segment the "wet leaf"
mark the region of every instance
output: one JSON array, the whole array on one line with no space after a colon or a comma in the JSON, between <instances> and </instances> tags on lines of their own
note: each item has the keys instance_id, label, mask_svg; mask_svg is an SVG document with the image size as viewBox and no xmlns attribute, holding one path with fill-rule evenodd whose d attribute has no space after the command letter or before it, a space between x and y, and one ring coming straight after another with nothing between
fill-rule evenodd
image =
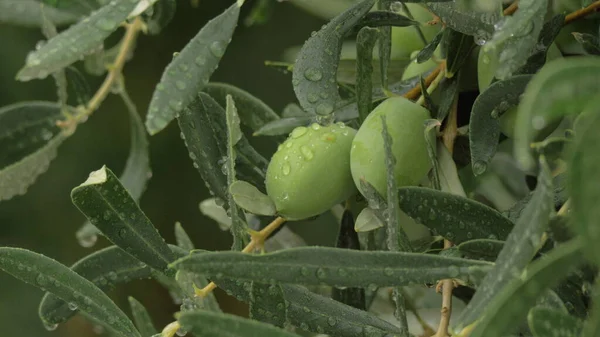
<instances>
[{"instance_id":1,"label":"wet leaf","mask_svg":"<svg viewBox=\"0 0 600 337\"><path fill-rule=\"evenodd\" d=\"M494 25L501 19L500 10L496 10L487 12L467 11L462 8L460 3L454 2L440 2L438 3L427 3L427 7L445 23L449 27L464 34L474 36L475 40L484 42L490 40L495 30ZM496 5L500 7L500 2Z\"/></svg>"},{"instance_id":2,"label":"wet leaf","mask_svg":"<svg viewBox=\"0 0 600 337\"><path fill-rule=\"evenodd\" d=\"M365 27L380 27L385 26L404 27L416 25L419 25L419 23L403 15L393 12L385 10L378 10L376 11L372 11L366 14L361 20L357 22L354 29L358 31Z\"/></svg>"},{"instance_id":3,"label":"wet leaf","mask_svg":"<svg viewBox=\"0 0 600 337\"><path fill-rule=\"evenodd\" d=\"M195 254L180 259L172 264L173 268L195 272L213 276L216 283L224 277L267 283L273 281L285 283L312 285L326 284L339 287L398 286L419 283L435 282L440 279L449 278L465 279L476 283L490 268L490 264L486 262L404 252L366 251L357 251L345 249L321 247L300 247L259 255L226 251L222 252Z\"/></svg>"},{"instance_id":4,"label":"wet leaf","mask_svg":"<svg viewBox=\"0 0 600 337\"><path fill-rule=\"evenodd\" d=\"M34 79L42 79L50 74L68 66L77 61L83 56L94 52L110 34L119 28L120 24L126 20L132 10L136 7L138 0L114 0L89 15L85 21L80 21L51 39L38 49L30 53L27 57L25 65L17 74L17 79L21 81L28 81Z\"/></svg>"},{"instance_id":5,"label":"wet leaf","mask_svg":"<svg viewBox=\"0 0 600 337\"><path fill-rule=\"evenodd\" d=\"M289 134L292 130L299 126L303 126L307 125L316 118L313 116L297 116L293 117L285 117L271 122L266 124L258 130L252 135L257 136L270 136L285 135Z\"/></svg>"},{"instance_id":6,"label":"wet leaf","mask_svg":"<svg viewBox=\"0 0 600 337\"><path fill-rule=\"evenodd\" d=\"M513 226L510 221L495 210L483 204L465 197L449 193L421 187L403 187L398 190L401 209L418 222L430 228L455 244L474 239L485 239L489 238L503 240L508 236Z\"/></svg>"},{"instance_id":7,"label":"wet leaf","mask_svg":"<svg viewBox=\"0 0 600 337\"><path fill-rule=\"evenodd\" d=\"M161 272L166 272L168 264L176 258L154 226L139 207L136 202L114 174L114 173L104 166L99 170L92 172L86 181L72 190L71 197L74 204L88 219L91 223L99 229L107 239L141 261Z\"/></svg>"},{"instance_id":8,"label":"wet leaf","mask_svg":"<svg viewBox=\"0 0 600 337\"><path fill-rule=\"evenodd\" d=\"M134 336L141 337L133 324L129 319L108 296L91 282L67 267L54 260L39 254L20 248L0 247L0 268L23 282L33 285L41 289L46 290L85 313L95 320L107 326L119 336L128 337Z\"/></svg>"},{"instance_id":9,"label":"wet leaf","mask_svg":"<svg viewBox=\"0 0 600 337\"><path fill-rule=\"evenodd\" d=\"M338 63L344 35L349 32L354 26L373 6L376 0L362 0L333 19L318 32L308 39L300 51L293 70L293 85L296 96L303 109L319 115L330 115L336 106L342 99L336 85L336 78Z\"/></svg>"},{"instance_id":10,"label":"wet leaf","mask_svg":"<svg viewBox=\"0 0 600 337\"><path fill-rule=\"evenodd\" d=\"M148 32L153 35L159 34L172 20L175 14L177 5L176 0L159 0L154 4L151 17L147 20L146 24L148 28Z\"/></svg>"},{"instance_id":11,"label":"wet leaf","mask_svg":"<svg viewBox=\"0 0 600 337\"><path fill-rule=\"evenodd\" d=\"M561 337L571 337L580 336L583 326L582 322L578 319L561 311L540 307L534 307L529 312L527 318L530 329L535 337L544 337L548 336Z\"/></svg>"},{"instance_id":12,"label":"wet leaf","mask_svg":"<svg viewBox=\"0 0 600 337\"><path fill-rule=\"evenodd\" d=\"M364 27L358 32L357 39L356 85L357 97L357 102L359 113L359 120L362 121L368 116L372 109L372 98L373 84L372 79L373 67L372 62L373 58L372 54L379 35L380 35L379 30L374 28Z\"/></svg>"},{"instance_id":13,"label":"wet leaf","mask_svg":"<svg viewBox=\"0 0 600 337\"><path fill-rule=\"evenodd\" d=\"M355 224L355 228L354 228L356 232L366 232L371 231L384 226L385 224L375 215L374 210L368 208L364 208L357 217Z\"/></svg>"},{"instance_id":14,"label":"wet leaf","mask_svg":"<svg viewBox=\"0 0 600 337\"><path fill-rule=\"evenodd\" d=\"M419 51L416 57L416 62L419 63L423 63L430 59L433 55L438 46L442 40L442 36L443 37L445 33L445 29L441 29L435 36L424 48Z\"/></svg>"},{"instance_id":15,"label":"wet leaf","mask_svg":"<svg viewBox=\"0 0 600 337\"><path fill-rule=\"evenodd\" d=\"M560 13L555 15L545 23L540 32L537 44L532 53L527 60L526 64L520 68L513 74L534 74L547 62L547 55L549 50L564 26L565 20L565 14ZM497 55L493 56L497 59ZM553 46L557 48L559 47Z\"/></svg>"},{"instance_id":16,"label":"wet leaf","mask_svg":"<svg viewBox=\"0 0 600 337\"><path fill-rule=\"evenodd\" d=\"M283 291L280 285L274 284L268 284L256 282L252 282L250 294L250 318L255 320L273 325L278 327L283 328L287 320L287 308Z\"/></svg>"},{"instance_id":17,"label":"wet leaf","mask_svg":"<svg viewBox=\"0 0 600 337\"><path fill-rule=\"evenodd\" d=\"M224 12L207 23L188 43L166 68L153 94L148 111L145 124L149 133L153 135L165 128L170 122L196 99L198 92L205 87L225 52L228 44L237 25L240 11L239 5L235 3Z\"/></svg>"},{"instance_id":18,"label":"wet leaf","mask_svg":"<svg viewBox=\"0 0 600 337\"><path fill-rule=\"evenodd\" d=\"M230 184L229 192L232 196L236 204L247 211L254 214L261 215L276 215L276 210L273 201L265 194L261 192L254 186L244 181L238 180Z\"/></svg>"},{"instance_id":19,"label":"wet leaf","mask_svg":"<svg viewBox=\"0 0 600 337\"><path fill-rule=\"evenodd\" d=\"M180 222L176 222L175 225L175 238L178 246L187 251L191 251L191 250L195 249L194 245L191 239L187 233L185 231Z\"/></svg>"},{"instance_id":20,"label":"wet leaf","mask_svg":"<svg viewBox=\"0 0 600 337\"><path fill-rule=\"evenodd\" d=\"M152 321L151 317L149 313L142 303L132 297L127 297L131 308L133 319L138 330L142 336L151 336L158 333Z\"/></svg>"},{"instance_id":21,"label":"wet leaf","mask_svg":"<svg viewBox=\"0 0 600 337\"><path fill-rule=\"evenodd\" d=\"M56 26L62 26L73 23L80 19L80 15L71 12L50 7L51 6L42 6L39 1L33 0L0 0L0 23L3 23L27 27L42 27L42 11L46 18Z\"/></svg>"},{"instance_id":22,"label":"wet leaf","mask_svg":"<svg viewBox=\"0 0 600 337\"><path fill-rule=\"evenodd\" d=\"M518 75L504 81L497 81L490 86L477 97L472 107L469 128L469 143L470 147L472 168L475 175L480 175L485 173L490 162L496 153L497 146L499 142L500 130L499 116L512 107L519 104L521 95L532 78L532 75Z\"/></svg>"},{"instance_id":23,"label":"wet leaf","mask_svg":"<svg viewBox=\"0 0 600 337\"><path fill-rule=\"evenodd\" d=\"M472 259L481 259L492 262L495 261L498 255L502 249L504 244L503 241L488 239L477 239L463 242L457 246L458 249L465 258Z\"/></svg>"},{"instance_id":24,"label":"wet leaf","mask_svg":"<svg viewBox=\"0 0 600 337\"><path fill-rule=\"evenodd\" d=\"M452 29L444 29L445 34L442 43L446 52L447 74L448 77L453 77L468 59L471 52L475 46L473 37L462 33Z\"/></svg>"}]
</instances>

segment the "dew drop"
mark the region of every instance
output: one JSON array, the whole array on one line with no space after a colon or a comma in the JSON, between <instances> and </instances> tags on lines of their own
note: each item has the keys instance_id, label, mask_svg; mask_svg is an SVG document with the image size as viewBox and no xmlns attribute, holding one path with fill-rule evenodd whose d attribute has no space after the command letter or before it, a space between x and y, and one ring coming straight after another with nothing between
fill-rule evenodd
<instances>
[{"instance_id":1,"label":"dew drop","mask_svg":"<svg viewBox=\"0 0 600 337\"><path fill-rule=\"evenodd\" d=\"M291 172L291 167L289 163L288 162L284 162L282 166L282 174L286 176L290 174Z\"/></svg>"},{"instance_id":2,"label":"dew drop","mask_svg":"<svg viewBox=\"0 0 600 337\"><path fill-rule=\"evenodd\" d=\"M338 270L338 274L343 277L346 277L348 275L347 271L343 268L339 268Z\"/></svg>"},{"instance_id":3,"label":"dew drop","mask_svg":"<svg viewBox=\"0 0 600 337\"><path fill-rule=\"evenodd\" d=\"M200 55L195 58L195 63L199 66L204 66L206 64L206 60L205 56L201 55Z\"/></svg>"},{"instance_id":4,"label":"dew drop","mask_svg":"<svg viewBox=\"0 0 600 337\"><path fill-rule=\"evenodd\" d=\"M112 271L108 273L107 276L108 279L114 282L115 281L117 281L118 277L116 273L117 272Z\"/></svg>"},{"instance_id":5,"label":"dew drop","mask_svg":"<svg viewBox=\"0 0 600 337\"><path fill-rule=\"evenodd\" d=\"M176 85L177 89L181 90L185 90L187 87L186 83L183 81L179 80L175 82L175 87Z\"/></svg>"},{"instance_id":6,"label":"dew drop","mask_svg":"<svg viewBox=\"0 0 600 337\"><path fill-rule=\"evenodd\" d=\"M58 325L59 324L54 324L43 322L44 328L48 331L53 331L57 329Z\"/></svg>"},{"instance_id":7,"label":"dew drop","mask_svg":"<svg viewBox=\"0 0 600 337\"><path fill-rule=\"evenodd\" d=\"M448 269L449 276L452 278L455 278L459 276L460 272L459 268L456 266L449 266Z\"/></svg>"},{"instance_id":8,"label":"dew drop","mask_svg":"<svg viewBox=\"0 0 600 337\"><path fill-rule=\"evenodd\" d=\"M305 331L309 331L309 326L305 323L301 323L300 326L301 329Z\"/></svg>"},{"instance_id":9,"label":"dew drop","mask_svg":"<svg viewBox=\"0 0 600 337\"><path fill-rule=\"evenodd\" d=\"M291 141L287 141L285 146L287 147L285 148L291 148L293 146L293 142Z\"/></svg>"},{"instance_id":10,"label":"dew drop","mask_svg":"<svg viewBox=\"0 0 600 337\"><path fill-rule=\"evenodd\" d=\"M74 311L78 309L78 308L77 304L73 302L69 302L68 305L69 310Z\"/></svg>"},{"instance_id":11,"label":"dew drop","mask_svg":"<svg viewBox=\"0 0 600 337\"><path fill-rule=\"evenodd\" d=\"M318 101L319 100L319 96L317 94L313 93L309 93L307 96L307 100L311 103L314 103Z\"/></svg>"},{"instance_id":12,"label":"dew drop","mask_svg":"<svg viewBox=\"0 0 600 337\"><path fill-rule=\"evenodd\" d=\"M321 102L316 108L316 113L320 115L327 115L333 112L334 107L332 103L328 102Z\"/></svg>"},{"instance_id":13,"label":"dew drop","mask_svg":"<svg viewBox=\"0 0 600 337\"><path fill-rule=\"evenodd\" d=\"M98 236L94 234L90 234L92 235L79 235L77 236L78 242L82 247L87 248L93 247L97 241L98 240Z\"/></svg>"},{"instance_id":14,"label":"dew drop","mask_svg":"<svg viewBox=\"0 0 600 337\"><path fill-rule=\"evenodd\" d=\"M487 169L487 165L484 161L480 160L477 160L473 165L473 171L475 175L480 175L484 173Z\"/></svg>"},{"instance_id":15,"label":"dew drop","mask_svg":"<svg viewBox=\"0 0 600 337\"><path fill-rule=\"evenodd\" d=\"M118 233L118 235L122 238L126 237L127 235L127 230L125 229L120 229Z\"/></svg>"},{"instance_id":16,"label":"dew drop","mask_svg":"<svg viewBox=\"0 0 600 337\"><path fill-rule=\"evenodd\" d=\"M315 123L311 124L311 129L315 130L316 131L320 129L321 127L318 123Z\"/></svg>"},{"instance_id":17,"label":"dew drop","mask_svg":"<svg viewBox=\"0 0 600 337\"><path fill-rule=\"evenodd\" d=\"M467 232L467 237L468 239L472 239L473 237L473 236L472 232Z\"/></svg>"},{"instance_id":18,"label":"dew drop","mask_svg":"<svg viewBox=\"0 0 600 337\"><path fill-rule=\"evenodd\" d=\"M213 41L215 42L211 43L210 48L209 48L211 52L214 56L219 58L223 56L225 52L225 46L223 42L219 41Z\"/></svg>"},{"instance_id":19,"label":"dew drop","mask_svg":"<svg viewBox=\"0 0 600 337\"><path fill-rule=\"evenodd\" d=\"M437 219L437 215L434 209L430 209L429 216L428 215L429 220L433 220L432 221Z\"/></svg>"},{"instance_id":20,"label":"dew drop","mask_svg":"<svg viewBox=\"0 0 600 337\"><path fill-rule=\"evenodd\" d=\"M43 287L48 283L48 281L44 275L41 274L37 276L36 280L37 284Z\"/></svg>"},{"instance_id":21,"label":"dew drop","mask_svg":"<svg viewBox=\"0 0 600 337\"><path fill-rule=\"evenodd\" d=\"M392 276L394 273L392 269L392 268L387 267L385 268L384 269L384 274L387 276Z\"/></svg>"},{"instance_id":22,"label":"dew drop","mask_svg":"<svg viewBox=\"0 0 600 337\"><path fill-rule=\"evenodd\" d=\"M332 327L336 325L337 322L335 318L334 317L330 317L327 319L327 323L331 326L332 326Z\"/></svg>"},{"instance_id":23,"label":"dew drop","mask_svg":"<svg viewBox=\"0 0 600 337\"><path fill-rule=\"evenodd\" d=\"M309 269L306 267L301 267L301 271L300 269L301 275L306 276L308 276L310 273Z\"/></svg>"},{"instance_id":24,"label":"dew drop","mask_svg":"<svg viewBox=\"0 0 600 337\"><path fill-rule=\"evenodd\" d=\"M311 149L304 145L300 147L300 150L305 159L310 161L311 160L313 159L314 155Z\"/></svg>"},{"instance_id":25,"label":"dew drop","mask_svg":"<svg viewBox=\"0 0 600 337\"><path fill-rule=\"evenodd\" d=\"M322 72L315 68L311 67L307 69L306 69L304 73L305 78L311 81L318 81L322 79Z\"/></svg>"},{"instance_id":26,"label":"dew drop","mask_svg":"<svg viewBox=\"0 0 600 337\"><path fill-rule=\"evenodd\" d=\"M301 127L296 127L291 133L291 137L295 139L296 139L302 136L306 133L308 129L306 127L300 126Z\"/></svg>"},{"instance_id":27,"label":"dew drop","mask_svg":"<svg viewBox=\"0 0 600 337\"><path fill-rule=\"evenodd\" d=\"M326 277L326 273L324 269L320 268L318 268L316 272L316 274L317 278L322 279Z\"/></svg>"}]
</instances>

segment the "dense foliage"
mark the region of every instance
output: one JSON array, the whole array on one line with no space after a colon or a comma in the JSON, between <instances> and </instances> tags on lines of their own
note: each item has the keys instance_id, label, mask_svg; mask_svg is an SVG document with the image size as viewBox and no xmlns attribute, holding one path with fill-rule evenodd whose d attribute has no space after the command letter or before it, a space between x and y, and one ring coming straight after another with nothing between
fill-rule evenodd
<instances>
[{"instance_id":1,"label":"dense foliage","mask_svg":"<svg viewBox=\"0 0 600 337\"><path fill-rule=\"evenodd\" d=\"M15 80L55 79L58 96L57 101L22 101L0 108L0 201L22 195L50 165L60 148L112 93L119 96L129 114L131 143L127 164L119 176L104 165L71 191L72 203L88 220L77 233L81 244L91 248L100 234L113 245L96 251L69 266L27 249L0 246L0 269L46 292L39 307L39 317L50 331L79 313L104 329L107 335L129 337L171 336L189 333L198 336L291 336L325 334L331 336L459 336L463 337L554 336L600 336L600 301L597 276L600 263L600 209L600 155L595 147L600 140L600 63L599 0L457 0L419 1L361 0L295 1L296 5L329 22L307 38L290 59L268 63L288 75L297 99L279 113L242 88L210 81L241 21L254 25L268 20L276 0L236 1L209 22L174 57L157 83L147 112L141 116L128 93L122 73L127 61L135 62L135 41L140 34L156 35L171 22L179 3L174 0L0 0L0 22L41 29L46 38L29 54ZM167 244L138 204L150 176L149 141L171 123L177 124L193 165L213 197L200 201L200 210L233 235L231 251L197 250L179 222L175 227L176 244ZM157 330L144 305L130 297L131 318L105 293L120 284L149 277L164 285L180 308L171 324ZM300 245L285 223L300 220L311 221L329 211L335 215L339 232L336 248ZM218 287L249 305L249 319L223 312L212 291ZM442 307L434 325L422 318L424 292L434 297ZM252 137L266 137L278 150L264 154L251 143ZM106 77L100 87L92 91L83 73ZM121 34L121 41L110 48L104 43L114 34Z\"/></svg>"}]
</instances>

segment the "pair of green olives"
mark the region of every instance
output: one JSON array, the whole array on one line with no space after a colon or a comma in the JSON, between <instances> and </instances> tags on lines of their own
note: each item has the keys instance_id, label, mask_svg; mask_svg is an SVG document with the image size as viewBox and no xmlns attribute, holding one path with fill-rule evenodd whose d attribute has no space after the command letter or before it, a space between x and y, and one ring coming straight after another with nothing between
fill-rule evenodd
<instances>
[{"instance_id":1,"label":"pair of green olives","mask_svg":"<svg viewBox=\"0 0 600 337\"><path fill-rule=\"evenodd\" d=\"M424 136L424 121L429 118L428 110L402 97L394 97L386 100L376 107L365 120L358 131L339 123L323 126L316 123L306 127L299 127L293 130L287 140L281 144L271 160L267 170L266 181L267 194L274 202L279 215L289 220L301 220L321 214L356 193L362 178L374 186L377 191L385 197L387 193L385 155L382 132L383 126L381 117L385 115L387 128L392 140L392 151L396 159L394 171L398 186L414 185L418 183L431 168Z\"/></svg>"}]
</instances>

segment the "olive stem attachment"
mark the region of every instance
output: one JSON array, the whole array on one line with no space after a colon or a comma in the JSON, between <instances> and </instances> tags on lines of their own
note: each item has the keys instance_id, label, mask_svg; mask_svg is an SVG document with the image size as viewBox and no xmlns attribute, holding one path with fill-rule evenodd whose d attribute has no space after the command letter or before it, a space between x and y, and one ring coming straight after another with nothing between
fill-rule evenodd
<instances>
[{"instance_id":1,"label":"olive stem attachment","mask_svg":"<svg viewBox=\"0 0 600 337\"><path fill-rule=\"evenodd\" d=\"M503 12L504 16L512 15L518 8L518 0L515 0L512 4L507 7Z\"/></svg>"},{"instance_id":2,"label":"olive stem attachment","mask_svg":"<svg viewBox=\"0 0 600 337\"><path fill-rule=\"evenodd\" d=\"M283 217L278 217L260 231L249 231L251 238L250 242L242 251L242 253L249 253L253 252L257 248L264 249L264 243L268 237L284 223L287 221ZM217 286L213 281L205 287L201 289L195 288L195 296L203 298L213 291Z\"/></svg>"},{"instance_id":3,"label":"olive stem attachment","mask_svg":"<svg viewBox=\"0 0 600 337\"><path fill-rule=\"evenodd\" d=\"M424 81L426 86L429 87L429 86L437 77L440 73L446 67L446 63L444 60L443 62L439 64L437 68L432 71L425 79ZM406 98L412 100L416 98L418 98L421 93L420 83L410 90L403 95Z\"/></svg>"},{"instance_id":4,"label":"olive stem attachment","mask_svg":"<svg viewBox=\"0 0 600 337\"><path fill-rule=\"evenodd\" d=\"M122 78L122 70L132 49L135 44L136 39L140 31L144 30L145 25L140 17L136 17L131 23L125 25L126 29L119 51L112 64L107 66L108 74L100 87L88 103L86 107L82 107L77 114L66 121L62 121L57 123L60 127L69 128L74 128L77 124L86 120L94 111L98 109L104 100L112 90L114 85Z\"/></svg>"},{"instance_id":5,"label":"olive stem attachment","mask_svg":"<svg viewBox=\"0 0 600 337\"><path fill-rule=\"evenodd\" d=\"M575 11L569 14L565 17L565 24L571 23L571 22L584 17L594 12L599 9L600 9L600 1L595 1L595 2L591 4L584 8Z\"/></svg>"},{"instance_id":6,"label":"olive stem attachment","mask_svg":"<svg viewBox=\"0 0 600 337\"><path fill-rule=\"evenodd\" d=\"M428 85L426 90L429 95L431 95L436 88L437 88L439 84L445 76L445 71L443 71L444 69L437 74L437 75L433 81ZM421 94L419 98L416 103L422 106L425 104L425 96Z\"/></svg>"},{"instance_id":7,"label":"olive stem attachment","mask_svg":"<svg viewBox=\"0 0 600 337\"><path fill-rule=\"evenodd\" d=\"M162 331L160 335L162 336L160 337L173 337L178 332L181 327L182 326L178 323L180 322L175 321L175 322L170 323L167 325L165 327Z\"/></svg>"}]
</instances>

